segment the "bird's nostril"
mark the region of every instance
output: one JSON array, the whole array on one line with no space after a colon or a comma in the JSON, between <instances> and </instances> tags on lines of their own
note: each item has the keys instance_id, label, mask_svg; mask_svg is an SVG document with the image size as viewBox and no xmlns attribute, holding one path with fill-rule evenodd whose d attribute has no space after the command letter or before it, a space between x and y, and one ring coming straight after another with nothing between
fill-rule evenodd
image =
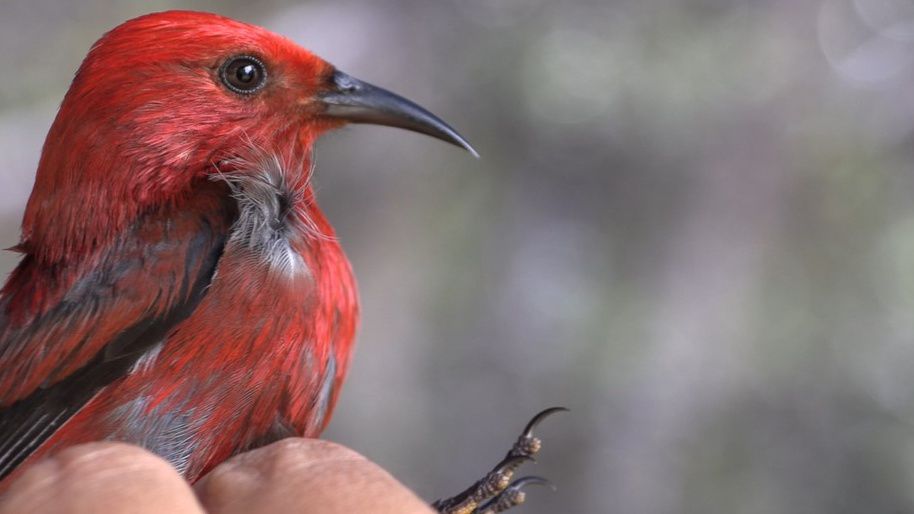
<instances>
[{"instance_id":1,"label":"bird's nostril","mask_svg":"<svg viewBox=\"0 0 914 514\"><path fill-rule=\"evenodd\" d=\"M334 75L334 82L340 92L352 92L358 90L358 83L350 76L337 70Z\"/></svg>"}]
</instances>

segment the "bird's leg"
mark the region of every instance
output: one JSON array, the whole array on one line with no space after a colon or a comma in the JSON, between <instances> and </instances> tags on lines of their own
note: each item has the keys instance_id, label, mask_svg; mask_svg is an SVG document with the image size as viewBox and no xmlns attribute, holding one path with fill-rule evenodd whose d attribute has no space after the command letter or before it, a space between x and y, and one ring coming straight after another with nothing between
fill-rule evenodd
<instances>
[{"instance_id":1,"label":"bird's leg","mask_svg":"<svg viewBox=\"0 0 914 514\"><path fill-rule=\"evenodd\" d=\"M528 485L542 485L554 488L553 484L544 478L533 476L528 476L517 480L501 492L478 507L475 512L479 514L497 514L523 504L526 498L526 494L522 489Z\"/></svg>"},{"instance_id":2,"label":"bird's leg","mask_svg":"<svg viewBox=\"0 0 914 514\"><path fill-rule=\"evenodd\" d=\"M481 479L462 492L450 498L433 502L432 507L442 514L492 514L502 512L522 503L526 497L522 489L528 485L552 485L544 479L537 477L525 477L512 482L512 478L519 467L525 462L534 460L535 455L539 453L543 442L533 434L533 430L547 417L555 413L569 410L562 407L553 407L539 413L531 419L505 457L489 472Z\"/></svg>"}]
</instances>

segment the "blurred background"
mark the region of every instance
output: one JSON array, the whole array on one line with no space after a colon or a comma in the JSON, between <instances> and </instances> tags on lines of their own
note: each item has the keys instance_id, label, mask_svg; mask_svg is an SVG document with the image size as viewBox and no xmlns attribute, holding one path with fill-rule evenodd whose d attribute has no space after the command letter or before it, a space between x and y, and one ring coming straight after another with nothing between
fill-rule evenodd
<instances>
[{"instance_id":1,"label":"blurred background","mask_svg":"<svg viewBox=\"0 0 914 514\"><path fill-rule=\"evenodd\" d=\"M479 148L481 160L427 138L392 129L357 127L329 136L318 146L318 194L351 257L361 284L365 318L351 374L328 436L370 456L428 500L462 489L500 458L532 413L557 403L573 410L542 425L545 447L532 472L552 478L559 491L532 491L526 513L642 513L911 512L914 508L914 108L914 0L517 0L127 1L0 0L0 246L12 247L47 128L73 74L89 47L104 31L137 14L174 7L210 10L268 27L310 48L348 72L416 100L452 123ZM5 253L0 266L7 273L16 257Z\"/></svg>"}]
</instances>

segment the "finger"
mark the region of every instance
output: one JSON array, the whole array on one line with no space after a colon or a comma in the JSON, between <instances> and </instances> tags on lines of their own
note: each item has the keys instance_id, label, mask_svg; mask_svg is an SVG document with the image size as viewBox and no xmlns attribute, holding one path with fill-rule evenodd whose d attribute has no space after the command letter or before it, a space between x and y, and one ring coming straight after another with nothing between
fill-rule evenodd
<instances>
[{"instance_id":1,"label":"finger","mask_svg":"<svg viewBox=\"0 0 914 514\"><path fill-rule=\"evenodd\" d=\"M263 514L281 512L336 514L359 512L410 514L429 514L433 512L429 506L385 471L352 450L326 441L292 438L237 456L222 464L196 484L195 489L203 505L213 514Z\"/></svg>"},{"instance_id":2,"label":"finger","mask_svg":"<svg viewBox=\"0 0 914 514\"><path fill-rule=\"evenodd\" d=\"M32 466L13 482L0 502L0 514L30 513L34 512L64 514L148 514L170 513L181 514L200 514L204 512L189 486L167 462L141 448L119 443L92 443L66 449L52 457Z\"/></svg>"}]
</instances>

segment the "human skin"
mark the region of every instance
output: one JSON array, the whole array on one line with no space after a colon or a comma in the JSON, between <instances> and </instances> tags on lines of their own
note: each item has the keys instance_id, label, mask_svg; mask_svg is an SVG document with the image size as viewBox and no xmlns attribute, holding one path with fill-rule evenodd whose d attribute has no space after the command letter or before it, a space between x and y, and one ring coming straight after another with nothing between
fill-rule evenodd
<instances>
[{"instance_id":1,"label":"human skin","mask_svg":"<svg viewBox=\"0 0 914 514\"><path fill-rule=\"evenodd\" d=\"M427 504L380 467L350 449L322 440L291 438L233 457L191 486L165 461L141 448L120 443L93 443L69 448L32 466L16 479L0 502L0 514L50 513L69 514L148 514L167 512L177 514L250 514L292 512L300 514L330 514L360 512L411 514L429 514L433 512Z\"/></svg>"}]
</instances>

